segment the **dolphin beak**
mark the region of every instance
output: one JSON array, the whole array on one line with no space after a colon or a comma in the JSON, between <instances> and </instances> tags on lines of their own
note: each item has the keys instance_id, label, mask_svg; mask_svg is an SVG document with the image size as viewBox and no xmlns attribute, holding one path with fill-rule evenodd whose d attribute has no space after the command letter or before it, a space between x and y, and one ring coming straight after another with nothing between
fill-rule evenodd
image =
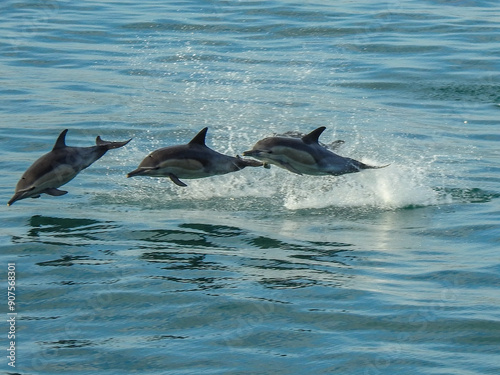
<instances>
[{"instance_id":1,"label":"dolphin beak","mask_svg":"<svg viewBox=\"0 0 500 375\"><path fill-rule=\"evenodd\" d=\"M143 175L150 171L157 169L157 168L140 167L133 171L128 173L127 176L127 178L139 175Z\"/></svg>"},{"instance_id":2,"label":"dolphin beak","mask_svg":"<svg viewBox=\"0 0 500 375\"><path fill-rule=\"evenodd\" d=\"M128 173L126 177L128 178L138 175L142 174L145 171L141 168L139 168L133 171Z\"/></svg>"},{"instance_id":3,"label":"dolphin beak","mask_svg":"<svg viewBox=\"0 0 500 375\"><path fill-rule=\"evenodd\" d=\"M10 206L15 202L23 198L24 192L16 192L12 198L11 198L7 204L7 206Z\"/></svg>"},{"instance_id":4,"label":"dolphin beak","mask_svg":"<svg viewBox=\"0 0 500 375\"><path fill-rule=\"evenodd\" d=\"M258 155L258 151L254 150L247 150L249 151L245 151L241 154L244 156L256 156Z\"/></svg>"},{"instance_id":5,"label":"dolphin beak","mask_svg":"<svg viewBox=\"0 0 500 375\"><path fill-rule=\"evenodd\" d=\"M33 194L29 194L36 188L35 186L31 186L31 187L17 191L16 191L14 195L9 201L6 206L10 206L17 201L23 199L24 199L34 195Z\"/></svg>"}]
</instances>

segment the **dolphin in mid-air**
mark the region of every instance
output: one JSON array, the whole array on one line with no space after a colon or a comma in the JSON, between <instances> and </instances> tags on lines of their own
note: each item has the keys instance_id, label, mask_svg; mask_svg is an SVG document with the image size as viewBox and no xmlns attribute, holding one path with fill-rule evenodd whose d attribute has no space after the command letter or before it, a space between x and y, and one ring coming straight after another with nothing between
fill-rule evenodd
<instances>
[{"instance_id":1,"label":"dolphin in mid-air","mask_svg":"<svg viewBox=\"0 0 500 375\"><path fill-rule=\"evenodd\" d=\"M109 149L120 148L127 144L130 140L122 142L109 142L102 140L99 135L96 139L96 146L86 147L71 147L66 145L65 140L68 129L64 129L60 134L52 150L35 161L25 172L17 183L14 196L10 200L7 205L9 206L19 200L27 198L39 198L42 193L54 196L60 196L67 193L67 191L57 189L72 180L78 173L89 166L103 156Z\"/></svg>"},{"instance_id":2,"label":"dolphin in mid-air","mask_svg":"<svg viewBox=\"0 0 500 375\"><path fill-rule=\"evenodd\" d=\"M176 185L184 187L187 186L181 179L196 179L225 174L232 172L238 171L246 167L258 167L264 165L258 161L229 156L219 153L206 146L205 142L206 134L208 129L206 126L187 144L166 147L154 151L145 158L135 170L127 174L127 177L140 176L163 177L169 177Z\"/></svg>"},{"instance_id":3,"label":"dolphin in mid-air","mask_svg":"<svg viewBox=\"0 0 500 375\"><path fill-rule=\"evenodd\" d=\"M268 168L273 164L297 174L302 175L331 175L336 176L348 173L358 172L364 169L371 169L382 168L386 166L371 166L356 160L338 155L319 144L319 137L326 127L320 127L301 137L286 137L278 136L265 138L257 142L251 150L243 152L243 156L249 156L255 158L264 162L264 166Z\"/></svg>"}]
</instances>

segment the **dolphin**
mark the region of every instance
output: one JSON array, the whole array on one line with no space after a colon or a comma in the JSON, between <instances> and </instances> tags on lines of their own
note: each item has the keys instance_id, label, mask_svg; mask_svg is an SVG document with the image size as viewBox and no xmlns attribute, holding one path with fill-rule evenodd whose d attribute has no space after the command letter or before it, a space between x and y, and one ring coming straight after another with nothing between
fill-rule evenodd
<instances>
[{"instance_id":1,"label":"dolphin","mask_svg":"<svg viewBox=\"0 0 500 375\"><path fill-rule=\"evenodd\" d=\"M336 140L332 142L328 144L327 144L320 142L318 142L319 145L333 151L338 149L346 142L342 140ZM286 131L288 132L277 134L272 135L274 136L285 137L302 138L305 134L301 132L295 131Z\"/></svg>"},{"instance_id":2,"label":"dolphin","mask_svg":"<svg viewBox=\"0 0 500 375\"><path fill-rule=\"evenodd\" d=\"M301 175L331 175L336 176L348 173L358 172L364 169L371 169L382 168L386 166L371 166L350 158L343 157L334 153L323 146L319 144L319 137L326 127L320 127L307 134L300 137L288 137L276 136L263 139L257 142L251 150L243 152L243 155L253 157L264 162L264 167L270 168L270 164L274 164L291 172Z\"/></svg>"},{"instance_id":3,"label":"dolphin","mask_svg":"<svg viewBox=\"0 0 500 375\"><path fill-rule=\"evenodd\" d=\"M96 139L96 146L88 147L71 147L66 145L65 140L68 129L64 129L60 134L52 150L35 161L25 172L17 183L14 195L6 205L10 206L16 201L27 198L39 198L42 193L55 196L67 195L67 191L57 189L72 180L77 174L103 156L109 149L120 148L127 144L130 140L122 142L109 142L102 140L98 135Z\"/></svg>"},{"instance_id":4,"label":"dolphin","mask_svg":"<svg viewBox=\"0 0 500 375\"><path fill-rule=\"evenodd\" d=\"M225 155L217 152L206 146L205 142L206 134L208 129L206 126L187 144L166 147L154 151L145 158L135 170L127 174L127 177L140 176L163 177L169 177L174 184L184 187L188 186L180 179L196 179L225 174L243 169L248 166L253 167L263 166L263 163L254 160L244 159L238 156L234 157Z\"/></svg>"}]
</instances>

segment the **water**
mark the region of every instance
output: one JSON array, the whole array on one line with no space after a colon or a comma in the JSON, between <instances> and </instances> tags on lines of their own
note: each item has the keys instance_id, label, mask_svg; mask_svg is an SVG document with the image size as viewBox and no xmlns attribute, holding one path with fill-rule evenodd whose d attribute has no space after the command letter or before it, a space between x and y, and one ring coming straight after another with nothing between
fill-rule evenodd
<instances>
[{"instance_id":1,"label":"water","mask_svg":"<svg viewBox=\"0 0 500 375\"><path fill-rule=\"evenodd\" d=\"M16 368L10 367L4 351L1 367L6 372L28 374L129 374L497 374L500 370L500 258L499 117L500 109L500 9L494 1L248 1L83 1L3 1L1 7L1 130L1 280L7 280L7 263L16 263ZM187 142L204 126L209 126L207 145L230 155L241 154L264 136L292 130L306 132L326 125L321 141L345 140L339 154L390 167L333 178L298 176L281 169L246 169L237 173L189 182L184 190L165 179L125 178L152 149ZM135 138L127 147L111 151L65 186L66 196L22 200L6 208L18 178L34 160L50 150L59 132L67 127L69 145L91 146L97 134L112 142ZM2 348L9 348L8 323L3 323ZM6 291L1 306L7 321Z\"/></svg>"}]
</instances>

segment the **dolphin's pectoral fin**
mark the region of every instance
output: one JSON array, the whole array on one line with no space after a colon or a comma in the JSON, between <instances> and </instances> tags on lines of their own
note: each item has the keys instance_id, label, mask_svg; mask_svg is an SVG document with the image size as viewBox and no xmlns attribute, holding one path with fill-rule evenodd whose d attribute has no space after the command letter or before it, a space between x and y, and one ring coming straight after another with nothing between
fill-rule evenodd
<instances>
[{"instance_id":1,"label":"dolphin's pectoral fin","mask_svg":"<svg viewBox=\"0 0 500 375\"><path fill-rule=\"evenodd\" d=\"M187 184L179 180L179 178L175 175L171 173L168 175L172 182L173 182L177 185L183 187L187 187Z\"/></svg>"},{"instance_id":2,"label":"dolphin's pectoral fin","mask_svg":"<svg viewBox=\"0 0 500 375\"><path fill-rule=\"evenodd\" d=\"M68 193L67 191L60 190L56 188L49 188L45 190L44 189L43 193L53 196L60 196L64 195Z\"/></svg>"},{"instance_id":3,"label":"dolphin's pectoral fin","mask_svg":"<svg viewBox=\"0 0 500 375\"><path fill-rule=\"evenodd\" d=\"M40 194L33 196L31 196L31 198L36 199L36 198L40 198Z\"/></svg>"},{"instance_id":4,"label":"dolphin's pectoral fin","mask_svg":"<svg viewBox=\"0 0 500 375\"><path fill-rule=\"evenodd\" d=\"M281 166L291 172L295 173L299 175L302 175L302 173L296 169L290 164L285 162L280 162L280 166Z\"/></svg>"}]
</instances>

